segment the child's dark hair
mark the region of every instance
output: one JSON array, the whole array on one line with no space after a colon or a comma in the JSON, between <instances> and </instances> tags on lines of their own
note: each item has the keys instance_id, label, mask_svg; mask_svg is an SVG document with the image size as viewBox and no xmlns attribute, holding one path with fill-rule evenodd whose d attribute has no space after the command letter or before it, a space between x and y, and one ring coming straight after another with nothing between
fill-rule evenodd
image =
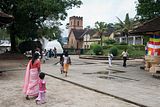
<instances>
[{"instance_id":1,"label":"child's dark hair","mask_svg":"<svg viewBox=\"0 0 160 107\"><path fill-rule=\"evenodd\" d=\"M39 75L40 79L44 79L45 75L45 73L41 72Z\"/></svg>"}]
</instances>

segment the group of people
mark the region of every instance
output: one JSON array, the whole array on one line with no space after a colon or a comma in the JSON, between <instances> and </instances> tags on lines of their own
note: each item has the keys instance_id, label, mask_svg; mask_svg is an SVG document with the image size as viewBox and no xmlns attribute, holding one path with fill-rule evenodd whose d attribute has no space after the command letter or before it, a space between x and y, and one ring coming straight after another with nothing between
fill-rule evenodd
<instances>
[{"instance_id":1,"label":"group of people","mask_svg":"<svg viewBox=\"0 0 160 107\"><path fill-rule=\"evenodd\" d=\"M27 65L25 74L24 79L23 92L26 96L26 99L28 100L31 98L29 97L34 97L36 100L36 104L41 104L45 103L46 84L46 83L45 79L44 81L45 73L41 72L41 66L40 55L39 51L35 51L35 53L33 55L31 61L30 59ZM68 51L63 51L65 52L61 55L60 56L61 73L65 73L65 76L67 76L68 72L69 66L71 63L71 59L69 55L68 56Z\"/></svg>"},{"instance_id":2,"label":"group of people","mask_svg":"<svg viewBox=\"0 0 160 107\"><path fill-rule=\"evenodd\" d=\"M24 79L23 92L26 96L26 99L29 100L31 96L35 98L36 100L36 104L41 104L45 103L46 84L46 83L45 79L44 81L45 73L41 72L41 65L40 57L40 53L37 51L36 50L32 57L32 59L28 62L26 70ZM71 64L71 59L69 55L68 56L68 51L64 51L63 54L60 55L60 59L59 64L60 62L60 68L61 74L65 73L65 76L67 76L69 67ZM121 55L123 56L123 67L126 67L126 62L128 55L128 54L127 50L124 50ZM112 66L112 61L113 55L114 54L110 53L108 55L109 66Z\"/></svg>"},{"instance_id":3,"label":"group of people","mask_svg":"<svg viewBox=\"0 0 160 107\"><path fill-rule=\"evenodd\" d=\"M31 96L35 98L36 98L36 102L37 104L41 104L45 103L45 99L46 87L46 81L44 80L45 74L46 73L41 72L41 63L39 57L40 54L37 52L36 51L33 55L31 60L28 61L30 62L28 62L24 78L23 92L26 96L26 99L29 100Z\"/></svg>"},{"instance_id":4,"label":"group of people","mask_svg":"<svg viewBox=\"0 0 160 107\"><path fill-rule=\"evenodd\" d=\"M123 57L123 67L126 67L126 62L129 54L128 53L126 49L122 52L121 56ZM108 53L108 59L109 65L111 68L112 64L113 54L112 53Z\"/></svg>"},{"instance_id":5,"label":"group of people","mask_svg":"<svg viewBox=\"0 0 160 107\"><path fill-rule=\"evenodd\" d=\"M52 57L57 58L57 50L55 46L54 49L47 50L49 51L45 54L50 58Z\"/></svg>"},{"instance_id":6,"label":"group of people","mask_svg":"<svg viewBox=\"0 0 160 107\"><path fill-rule=\"evenodd\" d=\"M57 50L55 46L54 49L46 50L45 48L42 52L42 57L43 63L47 62L45 61L52 57L57 58Z\"/></svg>"}]
</instances>

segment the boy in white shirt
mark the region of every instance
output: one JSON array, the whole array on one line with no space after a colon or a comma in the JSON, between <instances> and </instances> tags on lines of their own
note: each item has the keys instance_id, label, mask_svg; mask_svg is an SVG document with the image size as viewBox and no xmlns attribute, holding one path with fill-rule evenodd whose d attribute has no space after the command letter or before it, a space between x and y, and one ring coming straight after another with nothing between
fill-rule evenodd
<instances>
[{"instance_id":1,"label":"boy in white shirt","mask_svg":"<svg viewBox=\"0 0 160 107\"><path fill-rule=\"evenodd\" d=\"M126 49L122 52L123 60L123 67L126 67L126 63L128 55L128 53Z\"/></svg>"},{"instance_id":2,"label":"boy in white shirt","mask_svg":"<svg viewBox=\"0 0 160 107\"><path fill-rule=\"evenodd\" d=\"M112 62L113 54L112 53L108 53L108 58L109 66L112 66Z\"/></svg>"}]
</instances>

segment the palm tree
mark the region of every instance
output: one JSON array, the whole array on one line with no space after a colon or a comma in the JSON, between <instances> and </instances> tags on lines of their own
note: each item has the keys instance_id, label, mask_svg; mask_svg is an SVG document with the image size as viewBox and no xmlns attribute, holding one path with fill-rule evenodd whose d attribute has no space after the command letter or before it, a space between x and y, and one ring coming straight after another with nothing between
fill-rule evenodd
<instances>
[{"instance_id":1,"label":"palm tree","mask_svg":"<svg viewBox=\"0 0 160 107\"><path fill-rule=\"evenodd\" d=\"M98 22L98 20L95 24L95 27L98 33L98 35L99 35L101 39L101 43L100 43L102 47L102 37L105 31L107 31L107 27L108 29L107 24L108 23L102 22Z\"/></svg>"},{"instance_id":2,"label":"palm tree","mask_svg":"<svg viewBox=\"0 0 160 107\"><path fill-rule=\"evenodd\" d=\"M115 24L116 32L120 32L123 36L126 36L126 42L128 45L128 41L129 31L132 30L134 25L132 24L134 24L134 20L129 18L129 14L127 13L124 21L120 20L117 16L117 18L119 22L120 23L117 23Z\"/></svg>"}]
</instances>

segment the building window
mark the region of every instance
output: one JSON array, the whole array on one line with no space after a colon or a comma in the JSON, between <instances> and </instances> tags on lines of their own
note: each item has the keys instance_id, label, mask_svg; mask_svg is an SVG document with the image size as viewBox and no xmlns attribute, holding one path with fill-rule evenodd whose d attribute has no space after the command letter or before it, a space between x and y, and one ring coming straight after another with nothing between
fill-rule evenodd
<instances>
[{"instance_id":1,"label":"building window","mask_svg":"<svg viewBox=\"0 0 160 107\"><path fill-rule=\"evenodd\" d=\"M126 42L126 38L122 38L122 42Z\"/></svg>"},{"instance_id":2,"label":"building window","mask_svg":"<svg viewBox=\"0 0 160 107\"><path fill-rule=\"evenodd\" d=\"M89 47L89 45L87 45L87 50Z\"/></svg>"},{"instance_id":3,"label":"building window","mask_svg":"<svg viewBox=\"0 0 160 107\"><path fill-rule=\"evenodd\" d=\"M73 44L73 39L71 39L71 43L73 46L74 42Z\"/></svg>"},{"instance_id":4,"label":"building window","mask_svg":"<svg viewBox=\"0 0 160 107\"><path fill-rule=\"evenodd\" d=\"M136 43L134 44L141 44L141 38L140 37L136 37L136 42L135 40Z\"/></svg>"},{"instance_id":5,"label":"building window","mask_svg":"<svg viewBox=\"0 0 160 107\"><path fill-rule=\"evenodd\" d=\"M79 26L79 21L77 21L77 26Z\"/></svg>"}]
</instances>

